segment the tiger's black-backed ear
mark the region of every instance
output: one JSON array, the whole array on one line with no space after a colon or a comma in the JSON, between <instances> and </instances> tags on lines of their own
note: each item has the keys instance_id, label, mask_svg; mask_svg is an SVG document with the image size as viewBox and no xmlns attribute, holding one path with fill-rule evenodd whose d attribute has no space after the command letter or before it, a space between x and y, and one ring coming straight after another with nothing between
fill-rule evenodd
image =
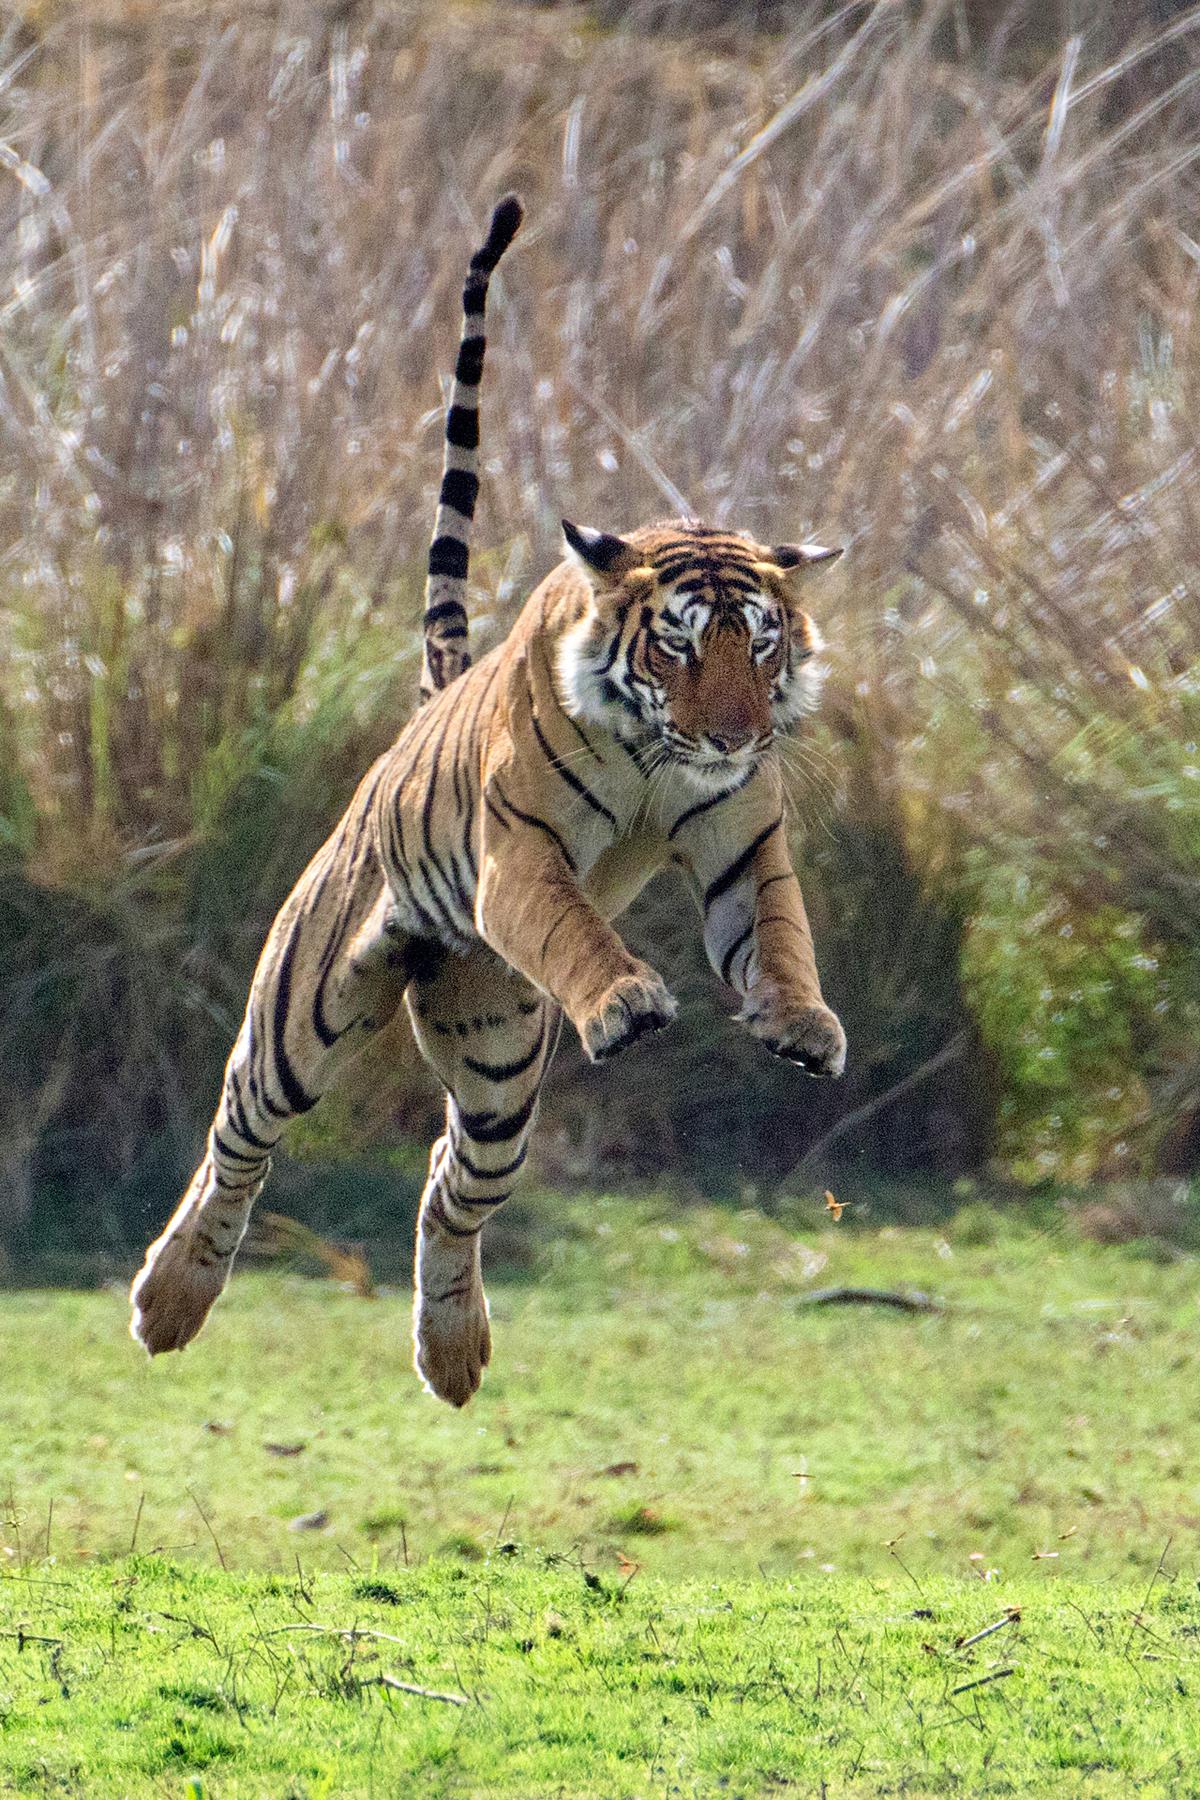
<instances>
[{"instance_id":1,"label":"tiger's black-backed ear","mask_svg":"<svg viewBox=\"0 0 1200 1800\"><path fill-rule=\"evenodd\" d=\"M579 527L564 518L561 523L568 552L596 585L605 586L614 583L638 563L638 556L633 547L620 537L586 527Z\"/></svg>"},{"instance_id":2,"label":"tiger's black-backed ear","mask_svg":"<svg viewBox=\"0 0 1200 1800\"><path fill-rule=\"evenodd\" d=\"M776 545L770 552L770 557L775 566L786 571L804 567L829 563L839 558L843 553L843 547L830 548L814 543Z\"/></svg>"}]
</instances>

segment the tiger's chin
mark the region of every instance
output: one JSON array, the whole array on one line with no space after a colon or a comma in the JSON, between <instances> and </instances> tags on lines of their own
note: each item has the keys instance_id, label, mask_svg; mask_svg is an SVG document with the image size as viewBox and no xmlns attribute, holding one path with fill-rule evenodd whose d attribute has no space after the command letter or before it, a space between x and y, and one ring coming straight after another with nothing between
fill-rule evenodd
<instances>
[{"instance_id":1,"label":"tiger's chin","mask_svg":"<svg viewBox=\"0 0 1200 1800\"><path fill-rule=\"evenodd\" d=\"M763 761L763 753L756 753L749 756L705 759L684 757L673 751L669 753L672 765L696 792L705 797L728 791L744 784Z\"/></svg>"}]
</instances>

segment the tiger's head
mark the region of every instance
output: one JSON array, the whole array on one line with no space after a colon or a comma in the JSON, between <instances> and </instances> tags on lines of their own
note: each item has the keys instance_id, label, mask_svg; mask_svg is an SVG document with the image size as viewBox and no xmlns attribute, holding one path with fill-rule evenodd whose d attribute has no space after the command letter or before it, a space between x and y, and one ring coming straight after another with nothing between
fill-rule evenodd
<instances>
[{"instance_id":1,"label":"tiger's head","mask_svg":"<svg viewBox=\"0 0 1200 1800\"><path fill-rule=\"evenodd\" d=\"M564 705L577 720L599 724L623 740L676 765L703 791L713 791L745 773L817 703L825 672L817 659L823 638L800 602L799 590L807 570L837 558L842 552L807 543L764 547L741 535L688 521L648 527L620 537L562 521L569 557L589 583L589 604L583 617L563 634L558 651L559 686Z\"/></svg>"}]
</instances>

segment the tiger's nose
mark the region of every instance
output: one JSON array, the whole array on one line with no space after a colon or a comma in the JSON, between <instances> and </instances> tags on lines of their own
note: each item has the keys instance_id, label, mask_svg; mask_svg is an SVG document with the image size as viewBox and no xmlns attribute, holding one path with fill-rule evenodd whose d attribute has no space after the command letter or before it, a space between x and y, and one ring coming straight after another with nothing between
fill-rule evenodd
<instances>
[{"instance_id":1,"label":"tiger's nose","mask_svg":"<svg viewBox=\"0 0 1200 1800\"><path fill-rule=\"evenodd\" d=\"M708 742L718 753L727 754L743 747L750 742L754 734L752 730L746 729L739 733L727 729L719 734L711 731L707 733Z\"/></svg>"}]
</instances>

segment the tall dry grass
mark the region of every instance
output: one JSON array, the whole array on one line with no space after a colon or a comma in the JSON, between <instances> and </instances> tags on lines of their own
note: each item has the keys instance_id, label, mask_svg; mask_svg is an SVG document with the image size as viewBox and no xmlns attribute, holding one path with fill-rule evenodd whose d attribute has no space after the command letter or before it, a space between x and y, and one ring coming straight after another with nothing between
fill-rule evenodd
<instances>
[{"instance_id":1,"label":"tall dry grass","mask_svg":"<svg viewBox=\"0 0 1200 1800\"><path fill-rule=\"evenodd\" d=\"M1171 1122L1181 1145L1200 1094L1183 991L1200 935L1195 761L1197 496L1195 454L1199 9L1100 8L1084 36L979 36L987 7L797 4L770 36L738 26L690 36L659 7L607 27L600 14L490 4L112 4L43 7L0 26L0 824L24 877L122 916L136 1016L182 1007L200 1034L191 1062L163 1051L195 1117L269 910L412 695L419 595L463 257L497 193L520 189L530 224L494 287L475 583L478 639L500 633L531 583L555 560L562 512L612 530L685 509L774 538L820 533L850 546L841 574L813 592L836 672L824 734L796 752L794 773L844 993L856 997L862 1056L843 1096L797 1108L784 1163L847 1108L868 1106L963 1027L991 1058L961 1071L960 1161L988 1139L967 1089L1024 1082L1044 1043L1013 1056L1000 934L1103 915L1135 955L1175 971L1146 1000L1123 1105L1096 1104L1114 1130ZM5 1028L19 1040L44 953L26 932ZM117 1158L125 1167L166 1104L152 1081ZM32 1058L39 1093L74 1040ZM738 1065L775 1110L784 1090ZM99 1006L94 983L73 989L76 1012ZM1043 1130L1021 1101L1010 1131ZM1109 1080L1110 1043L1088 1079Z\"/></svg>"}]
</instances>

